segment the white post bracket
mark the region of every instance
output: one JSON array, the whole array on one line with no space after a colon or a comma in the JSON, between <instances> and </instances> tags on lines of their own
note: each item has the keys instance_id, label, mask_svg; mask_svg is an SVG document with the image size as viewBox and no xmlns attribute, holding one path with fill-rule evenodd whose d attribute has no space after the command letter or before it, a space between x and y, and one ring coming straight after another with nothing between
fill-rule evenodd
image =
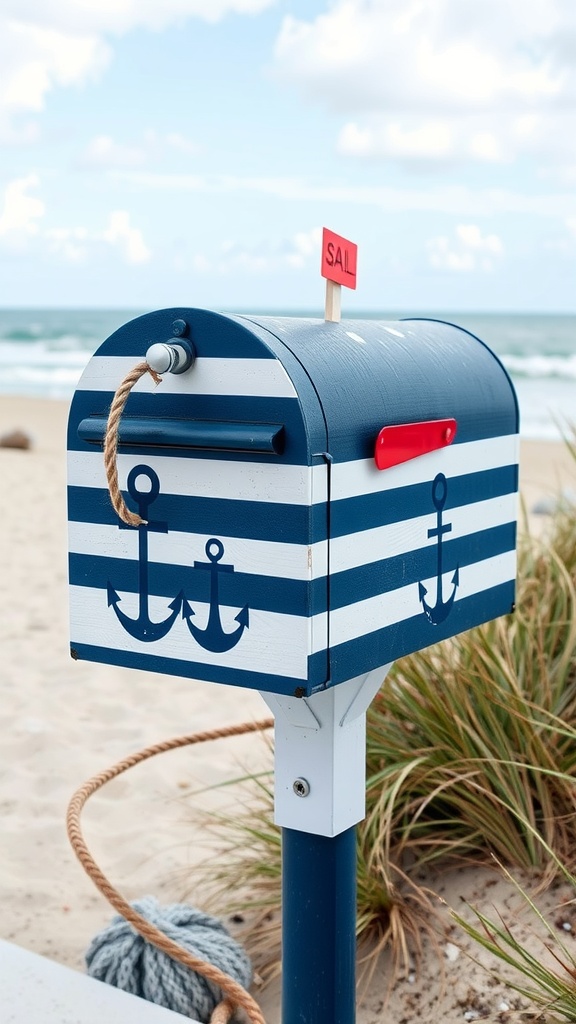
<instances>
[{"instance_id":1,"label":"white post bracket","mask_svg":"<svg viewBox=\"0 0 576 1024\"><path fill-rule=\"evenodd\" d=\"M336 836L365 818L366 711L390 669L390 664L307 697L300 698L260 692L275 716L275 822L283 827L329 837Z\"/></svg>"}]
</instances>

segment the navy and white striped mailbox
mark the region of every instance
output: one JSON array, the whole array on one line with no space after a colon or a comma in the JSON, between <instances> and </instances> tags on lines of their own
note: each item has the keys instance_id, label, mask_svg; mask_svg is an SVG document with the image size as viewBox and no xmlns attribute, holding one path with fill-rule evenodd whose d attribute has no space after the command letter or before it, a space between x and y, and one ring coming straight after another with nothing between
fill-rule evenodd
<instances>
[{"instance_id":1,"label":"navy and white striped mailbox","mask_svg":"<svg viewBox=\"0 0 576 1024\"><path fill-rule=\"evenodd\" d=\"M456 326L429 320L324 322L319 320L236 316L191 309L171 309L142 316L116 331L91 358L73 399L69 423L69 496L71 631L73 657L256 688L279 694L308 695L368 671L511 610L514 603L518 409L513 387L502 365L484 343ZM127 528L114 513L107 490L101 447L110 402L117 385L153 343L172 341L175 321L196 348L196 362L184 373L166 373L158 387L147 374L130 394L120 428L119 479L129 506L148 523Z\"/></svg>"}]
</instances>

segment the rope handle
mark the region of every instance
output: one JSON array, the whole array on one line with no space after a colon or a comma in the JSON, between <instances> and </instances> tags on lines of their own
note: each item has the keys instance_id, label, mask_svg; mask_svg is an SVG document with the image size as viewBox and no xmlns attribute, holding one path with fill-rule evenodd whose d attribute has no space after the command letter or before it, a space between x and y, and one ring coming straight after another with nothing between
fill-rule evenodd
<instances>
[{"instance_id":1,"label":"rope handle","mask_svg":"<svg viewBox=\"0 0 576 1024\"><path fill-rule=\"evenodd\" d=\"M104 441L104 463L110 496L112 504L118 516L128 525L136 527L147 523L138 514L129 510L120 490L118 479L117 456L120 420L128 398L133 387L146 373L150 373L156 385L162 383L162 377L151 367L147 361L143 361L135 366L125 377L119 386L113 398L108 417Z\"/></svg>"},{"instance_id":2,"label":"rope handle","mask_svg":"<svg viewBox=\"0 0 576 1024\"><path fill-rule=\"evenodd\" d=\"M210 1024L228 1024L237 1007L243 1009L252 1024L266 1024L259 1006L246 989L223 971L188 952L139 914L118 891L106 877L92 856L84 839L80 823L81 813L88 799L107 783L132 767L158 754L203 742L258 731L262 732L273 727L274 718L185 735L152 745L124 759L86 781L74 794L69 804L66 819L68 838L80 863L97 888L117 912L121 914L142 937L173 959L201 975L221 989L225 997L214 1009Z\"/></svg>"}]
</instances>

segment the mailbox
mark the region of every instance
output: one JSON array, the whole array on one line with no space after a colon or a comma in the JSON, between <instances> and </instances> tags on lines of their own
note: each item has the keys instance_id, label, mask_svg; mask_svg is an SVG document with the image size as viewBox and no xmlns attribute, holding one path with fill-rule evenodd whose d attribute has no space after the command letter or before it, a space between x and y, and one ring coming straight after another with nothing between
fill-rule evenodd
<instances>
[{"instance_id":1,"label":"mailbox","mask_svg":"<svg viewBox=\"0 0 576 1024\"><path fill-rule=\"evenodd\" d=\"M181 307L148 314L126 324L105 341L87 365L72 402L68 432L71 638L75 658L245 686L277 694L305 696L342 682L512 610L514 603L518 418L516 396L506 371L484 342L456 326L432 320L326 322L312 319L237 316ZM127 504L147 522L130 528L119 520L109 499L101 450L109 406L119 382L156 342L176 343L175 333L193 345L196 361L184 372L165 373L159 386L146 374L131 392L120 425L118 471Z\"/></svg>"}]
</instances>

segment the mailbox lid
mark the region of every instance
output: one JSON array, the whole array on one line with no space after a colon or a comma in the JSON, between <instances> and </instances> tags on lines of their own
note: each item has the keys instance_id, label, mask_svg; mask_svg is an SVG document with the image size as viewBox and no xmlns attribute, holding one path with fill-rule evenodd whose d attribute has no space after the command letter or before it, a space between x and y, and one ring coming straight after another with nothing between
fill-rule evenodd
<instances>
[{"instance_id":1,"label":"mailbox lid","mask_svg":"<svg viewBox=\"0 0 576 1024\"><path fill-rule=\"evenodd\" d=\"M308 692L324 687L328 679L327 630L327 522L328 496L325 422L319 400L307 374L289 351L282 362L258 331L221 314L178 308L145 315L125 325L102 344L89 363L72 402L68 428L71 640L75 657L283 693ZM153 342L169 340L174 319L186 320L198 356L194 368L182 375L166 375L158 388L147 375L133 388L121 426L118 462L120 484L130 507L136 510L135 494L156 488L158 492L147 511L148 528L128 528L118 522L107 491L100 440L115 388ZM256 439L256 447L242 451L242 437ZM218 580L217 599L212 610L212 580Z\"/></svg>"},{"instance_id":2,"label":"mailbox lid","mask_svg":"<svg viewBox=\"0 0 576 1024\"><path fill-rule=\"evenodd\" d=\"M258 318L258 323L274 333L297 356L314 381L326 420L330 461L330 683L336 683L382 665L512 610L515 591L519 408L512 383L501 363L483 342L454 325L433 321L343 321L337 324L314 320ZM441 420L455 418L458 428L453 444L380 472L373 457L376 439L383 426Z\"/></svg>"}]
</instances>

